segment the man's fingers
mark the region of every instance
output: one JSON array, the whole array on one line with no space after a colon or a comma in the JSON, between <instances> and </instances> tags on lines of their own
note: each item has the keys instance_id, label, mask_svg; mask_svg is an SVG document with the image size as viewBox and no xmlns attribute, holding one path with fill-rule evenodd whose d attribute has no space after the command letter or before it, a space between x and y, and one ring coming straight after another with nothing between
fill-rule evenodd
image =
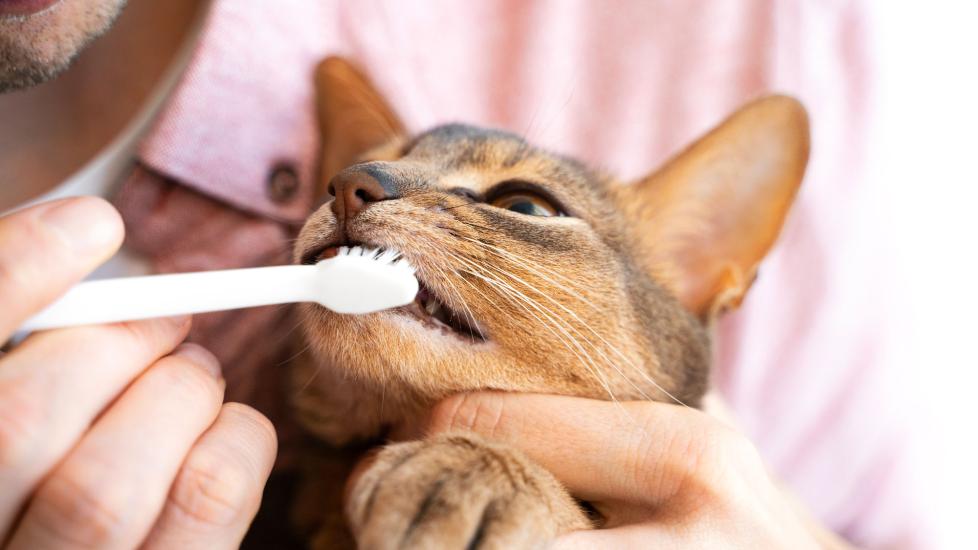
<instances>
[{"instance_id":1,"label":"man's fingers","mask_svg":"<svg viewBox=\"0 0 978 550\"><path fill-rule=\"evenodd\" d=\"M88 429L95 418L143 371L160 357L170 352L185 337L190 325L189 317L93 327L83 327L40 333L32 336L0 360L0 488L0 532L7 531L14 515L38 483L68 452Z\"/></svg>"},{"instance_id":2,"label":"man's fingers","mask_svg":"<svg viewBox=\"0 0 978 550\"><path fill-rule=\"evenodd\" d=\"M145 538L163 507L170 487L185 458L196 441L213 422L220 410L224 387L219 365L210 353L197 346L185 344L174 354L160 360L137 379L97 421L60 465L49 474L34 494L10 542L10 549L79 548L134 548Z\"/></svg>"},{"instance_id":3,"label":"man's fingers","mask_svg":"<svg viewBox=\"0 0 978 550\"><path fill-rule=\"evenodd\" d=\"M144 549L229 549L238 547L258 509L264 486L273 466L277 445L275 431L269 420L253 409L244 405L231 403L225 405L216 421L192 449L173 485L163 512L143 546Z\"/></svg>"},{"instance_id":4,"label":"man's fingers","mask_svg":"<svg viewBox=\"0 0 978 550\"><path fill-rule=\"evenodd\" d=\"M707 485L718 472L718 465L728 458L719 456L719 450L737 453L742 450L739 444L727 444L734 440L733 432L698 411L669 404L646 402L616 403L569 397L484 392L455 396L439 404L432 413L430 431L471 430L488 438L506 442L522 450L562 481L575 496L591 501L624 501L655 505L671 498L688 482Z\"/></svg>"},{"instance_id":5,"label":"man's fingers","mask_svg":"<svg viewBox=\"0 0 978 550\"><path fill-rule=\"evenodd\" d=\"M0 343L6 340L21 323L61 294L70 286L112 255L122 242L123 226L120 216L110 204L103 200L91 197L84 197L51 202L25 209L0 219Z\"/></svg>"}]
</instances>

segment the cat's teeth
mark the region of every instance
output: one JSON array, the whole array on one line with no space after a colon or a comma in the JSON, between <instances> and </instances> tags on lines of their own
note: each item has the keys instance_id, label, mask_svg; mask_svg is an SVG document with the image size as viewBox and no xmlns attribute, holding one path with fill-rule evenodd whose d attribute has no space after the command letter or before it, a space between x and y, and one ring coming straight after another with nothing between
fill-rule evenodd
<instances>
[{"instance_id":1,"label":"cat's teeth","mask_svg":"<svg viewBox=\"0 0 978 550\"><path fill-rule=\"evenodd\" d=\"M429 298L425 304L425 310L431 317L436 317L441 308L441 304L437 300L433 298Z\"/></svg>"}]
</instances>

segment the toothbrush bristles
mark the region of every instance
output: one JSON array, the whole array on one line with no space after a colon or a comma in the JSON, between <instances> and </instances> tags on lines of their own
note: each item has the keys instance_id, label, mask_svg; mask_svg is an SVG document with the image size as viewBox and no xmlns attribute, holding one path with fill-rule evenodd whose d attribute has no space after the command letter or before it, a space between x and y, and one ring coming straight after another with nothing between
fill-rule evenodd
<instances>
[{"instance_id":1,"label":"toothbrush bristles","mask_svg":"<svg viewBox=\"0 0 978 550\"><path fill-rule=\"evenodd\" d=\"M417 269L404 257L402 253L396 250L388 248L367 248L360 246L348 247L344 246L338 248L338 255L355 256L365 257L400 269L406 269L413 273Z\"/></svg>"}]
</instances>

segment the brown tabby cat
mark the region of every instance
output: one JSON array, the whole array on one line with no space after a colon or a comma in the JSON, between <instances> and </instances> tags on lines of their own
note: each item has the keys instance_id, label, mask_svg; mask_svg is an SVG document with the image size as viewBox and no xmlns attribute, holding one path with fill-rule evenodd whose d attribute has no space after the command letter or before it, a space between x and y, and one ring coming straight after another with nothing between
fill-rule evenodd
<instances>
[{"instance_id":1,"label":"brown tabby cat","mask_svg":"<svg viewBox=\"0 0 978 550\"><path fill-rule=\"evenodd\" d=\"M295 261L310 263L333 254L341 244L396 249L416 267L421 290L412 306L363 316L338 315L315 305L303 309L303 327L312 353L293 369L297 412L306 429L337 449L380 440L442 398L460 392L485 389L550 393L623 400L650 399L697 406L706 389L710 358L708 327L718 313L738 305L757 274L757 265L775 240L801 180L808 156L808 127L803 107L787 97L768 97L749 104L652 175L628 186L570 159L534 147L515 134L456 124L441 126L411 138L365 78L343 61L332 57L320 66L317 77L323 98L319 113L324 137L323 178L333 199L308 218L295 247ZM513 449L463 433L389 444L350 490L345 512L356 544L365 548L509 548L542 545L560 533L595 526L581 507L550 474ZM318 547L350 544L338 531L341 478L359 452L335 452L337 459L317 466L334 487L309 485L327 503L305 508L319 524Z\"/></svg>"}]
</instances>

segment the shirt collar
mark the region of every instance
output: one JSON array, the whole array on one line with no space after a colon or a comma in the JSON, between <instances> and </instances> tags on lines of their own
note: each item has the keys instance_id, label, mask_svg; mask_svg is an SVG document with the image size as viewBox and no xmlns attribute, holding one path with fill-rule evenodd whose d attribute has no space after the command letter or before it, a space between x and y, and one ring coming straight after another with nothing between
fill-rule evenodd
<instances>
[{"instance_id":1,"label":"shirt collar","mask_svg":"<svg viewBox=\"0 0 978 550\"><path fill-rule=\"evenodd\" d=\"M250 212L293 222L304 220L314 199L318 136L316 127L312 70L333 44L335 33L329 31L328 2L310 2L306 0L214 0L205 15L200 35L184 74L139 149L138 156L146 166L196 190ZM299 184L284 195L274 182L283 169L293 172ZM309 21L322 22L312 26Z\"/></svg>"}]
</instances>

